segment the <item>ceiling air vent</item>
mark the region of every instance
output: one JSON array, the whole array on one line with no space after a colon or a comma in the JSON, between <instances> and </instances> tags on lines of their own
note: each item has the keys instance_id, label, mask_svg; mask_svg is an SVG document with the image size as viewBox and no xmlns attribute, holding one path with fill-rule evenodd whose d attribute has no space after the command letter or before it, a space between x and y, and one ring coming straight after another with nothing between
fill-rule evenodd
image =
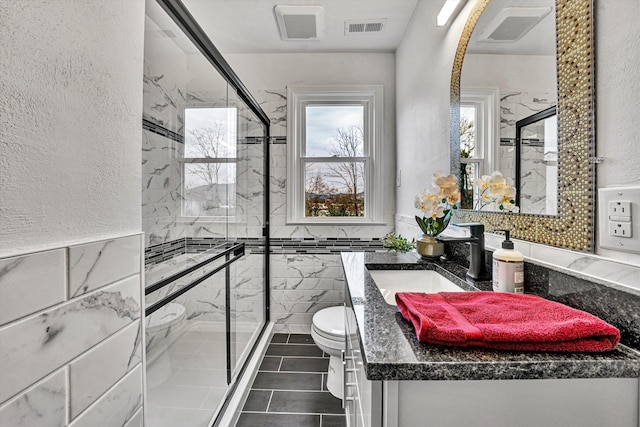
<instances>
[{"instance_id":1,"label":"ceiling air vent","mask_svg":"<svg viewBox=\"0 0 640 427\"><path fill-rule=\"evenodd\" d=\"M553 8L547 7L528 7L524 8L511 7L501 10L491 22L483 29L478 41L485 42L514 42L520 39L550 13Z\"/></svg>"},{"instance_id":2,"label":"ceiling air vent","mask_svg":"<svg viewBox=\"0 0 640 427\"><path fill-rule=\"evenodd\" d=\"M276 5L274 11L282 40L320 40L324 35L324 11L322 6L312 5Z\"/></svg>"},{"instance_id":3,"label":"ceiling air vent","mask_svg":"<svg viewBox=\"0 0 640 427\"><path fill-rule=\"evenodd\" d=\"M369 33L382 32L387 19L376 19L374 20L351 20L345 21L345 35L364 33Z\"/></svg>"}]
</instances>

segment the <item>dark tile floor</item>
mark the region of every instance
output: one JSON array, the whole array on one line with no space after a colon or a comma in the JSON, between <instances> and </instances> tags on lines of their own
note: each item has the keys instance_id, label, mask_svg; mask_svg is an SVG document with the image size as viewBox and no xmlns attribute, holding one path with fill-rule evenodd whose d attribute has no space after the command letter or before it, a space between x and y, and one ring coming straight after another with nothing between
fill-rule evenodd
<instances>
[{"instance_id":1,"label":"dark tile floor","mask_svg":"<svg viewBox=\"0 0 640 427\"><path fill-rule=\"evenodd\" d=\"M329 359L314 343L310 335L296 334L274 334L255 380L236 427L345 427L346 421L340 400L332 396L326 389L326 381Z\"/></svg>"}]
</instances>

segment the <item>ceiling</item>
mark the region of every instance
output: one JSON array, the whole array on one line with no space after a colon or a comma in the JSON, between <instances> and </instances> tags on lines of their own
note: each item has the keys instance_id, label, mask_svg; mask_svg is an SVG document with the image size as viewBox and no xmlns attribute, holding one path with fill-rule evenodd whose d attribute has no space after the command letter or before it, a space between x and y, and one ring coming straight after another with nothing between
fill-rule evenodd
<instances>
[{"instance_id":1,"label":"ceiling","mask_svg":"<svg viewBox=\"0 0 640 427\"><path fill-rule=\"evenodd\" d=\"M467 53L480 54L523 55L556 55L555 32L555 0L491 0L481 16L472 35L467 49ZM549 14L518 41L509 43L482 42L478 39L483 30L503 9L508 7L549 7L553 9Z\"/></svg>"},{"instance_id":2,"label":"ceiling","mask_svg":"<svg viewBox=\"0 0 640 427\"><path fill-rule=\"evenodd\" d=\"M311 52L315 53L328 52L394 52L401 40L417 4L419 0L241 0L183 0L183 2L222 53L292 53ZM308 41L285 41L281 40L273 9L278 4L289 5L320 5L324 7L325 35L322 40ZM386 23L382 32L346 35L344 30L345 20L381 19L386 17ZM445 0L425 0L443 3Z\"/></svg>"}]
</instances>

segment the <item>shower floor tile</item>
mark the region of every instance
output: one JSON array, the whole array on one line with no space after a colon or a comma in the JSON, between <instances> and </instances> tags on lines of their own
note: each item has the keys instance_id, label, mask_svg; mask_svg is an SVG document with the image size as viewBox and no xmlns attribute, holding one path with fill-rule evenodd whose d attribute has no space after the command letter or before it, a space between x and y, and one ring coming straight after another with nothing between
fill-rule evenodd
<instances>
[{"instance_id":1,"label":"shower floor tile","mask_svg":"<svg viewBox=\"0 0 640 427\"><path fill-rule=\"evenodd\" d=\"M316 347L310 335L298 334L275 334L272 339L238 421L235 427L346 427L346 421L340 400L332 396L326 389L326 373L328 369L329 357Z\"/></svg>"},{"instance_id":2,"label":"shower floor tile","mask_svg":"<svg viewBox=\"0 0 640 427\"><path fill-rule=\"evenodd\" d=\"M197 321L189 324L176 338L156 347L153 352L148 352L147 376L147 425L153 427L208 427L212 417L224 398L228 388L226 382L226 333L218 331L219 325L213 322ZM220 347L222 352L218 353Z\"/></svg>"}]
</instances>

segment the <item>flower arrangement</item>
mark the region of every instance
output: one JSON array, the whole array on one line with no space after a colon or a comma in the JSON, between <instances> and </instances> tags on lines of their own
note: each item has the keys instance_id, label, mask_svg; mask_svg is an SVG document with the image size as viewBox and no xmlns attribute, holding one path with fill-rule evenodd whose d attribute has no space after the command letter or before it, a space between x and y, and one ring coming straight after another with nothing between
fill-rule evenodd
<instances>
[{"instance_id":1,"label":"flower arrangement","mask_svg":"<svg viewBox=\"0 0 640 427\"><path fill-rule=\"evenodd\" d=\"M425 215L422 218L415 216L416 221L424 234L436 236L446 229L453 214L453 210L457 209L456 203L460 201L460 195L458 187L458 178L452 174L447 175L437 172L433 176L432 182L435 192L431 192L424 190L415 198L415 207Z\"/></svg>"},{"instance_id":2,"label":"flower arrangement","mask_svg":"<svg viewBox=\"0 0 640 427\"><path fill-rule=\"evenodd\" d=\"M386 234L383 241L384 244L383 247L390 251L405 253L415 249L416 245L415 242L415 238L408 242L408 239L399 234L397 235L391 231L390 233Z\"/></svg>"},{"instance_id":3,"label":"flower arrangement","mask_svg":"<svg viewBox=\"0 0 640 427\"><path fill-rule=\"evenodd\" d=\"M515 204L516 191L512 178L504 177L500 171L495 171L490 175L485 175L480 178L475 180L474 184L478 187L479 197L475 208L481 210L486 206L491 205L497 205L498 210L512 212L519 212L519 208Z\"/></svg>"}]
</instances>

